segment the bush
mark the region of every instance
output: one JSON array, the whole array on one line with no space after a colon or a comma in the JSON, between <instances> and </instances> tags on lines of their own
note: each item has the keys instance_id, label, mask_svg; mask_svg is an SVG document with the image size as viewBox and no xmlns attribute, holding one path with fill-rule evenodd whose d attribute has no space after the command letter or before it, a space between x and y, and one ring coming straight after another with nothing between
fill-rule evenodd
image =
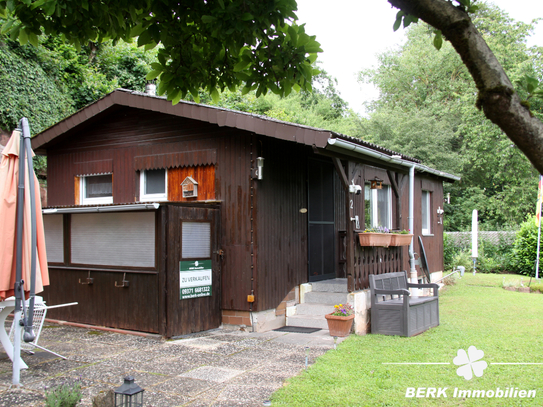
<instances>
[{"instance_id":1,"label":"bush","mask_svg":"<svg viewBox=\"0 0 543 407\"><path fill-rule=\"evenodd\" d=\"M57 387L50 391L46 391L46 407L75 407L80 400L82 396L81 389L81 383L78 381L71 385L63 384Z\"/></svg>"},{"instance_id":2,"label":"bush","mask_svg":"<svg viewBox=\"0 0 543 407\"><path fill-rule=\"evenodd\" d=\"M471 253L468 251L460 251L453 256L452 264L454 267L463 266L465 267L465 271L468 272L472 272L473 270L473 260L471 257Z\"/></svg>"},{"instance_id":3,"label":"bush","mask_svg":"<svg viewBox=\"0 0 543 407\"><path fill-rule=\"evenodd\" d=\"M444 266L445 270L452 269L453 265L454 267L453 261L453 257L458 251L449 235L446 233L444 233L443 238L443 244L444 262Z\"/></svg>"},{"instance_id":4,"label":"bush","mask_svg":"<svg viewBox=\"0 0 543 407\"><path fill-rule=\"evenodd\" d=\"M516 239L514 243L513 253L514 263L514 271L520 274L531 276L535 276L535 264L537 252L537 246L538 226L534 216L522 223Z\"/></svg>"},{"instance_id":5,"label":"bush","mask_svg":"<svg viewBox=\"0 0 543 407\"><path fill-rule=\"evenodd\" d=\"M495 273L510 272L514 270L513 263L513 248L511 235L500 234L497 243L481 236L479 238L479 251L476 266L478 272L487 273ZM466 270L473 271L473 259L471 256L471 238L468 234L457 236L455 240L447 234L444 234L444 261L445 269L451 269L458 266L464 266Z\"/></svg>"}]
</instances>

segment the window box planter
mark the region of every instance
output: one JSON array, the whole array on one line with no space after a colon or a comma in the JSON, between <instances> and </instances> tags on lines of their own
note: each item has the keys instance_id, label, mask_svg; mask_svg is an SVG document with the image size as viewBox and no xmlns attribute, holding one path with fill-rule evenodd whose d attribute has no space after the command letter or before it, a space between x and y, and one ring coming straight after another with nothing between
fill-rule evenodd
<instances>
[{"instance_id":1,"label":"window box planter","mask_svg":"<svg viewBox=\"0 0 543 407\"><path fill-rule=\"evenodd\" d=\"M410 244L413 236L412 234L381 233L358 233L360 245L363 246L376 246L380 247L399 246L406 246Z\"/></svg>"},{"instance_id":2,"label":"window box planter","mask_svg":"<svg viewBox=\"0 0 543 407\"><path fill-rule=\"evenodd\" d=\"M344 337L349 335L351 331L353 320L355 315L354 314L347 316L337 316L330 314L324 315L327 320L329 331L331 336Z\"/></svg>"},{"instance_id":3,"label":"window box planter","mask_svg":"<svg viewBox=\"0 0 543 407\"><path fill-rule=\"evenodd\" d=\"M411 234L392 234L392 242L391 240L390 246L407 246L411 243L413 235Z\"/></svg>"},{"instance_id":4,"label":"window box planter","mask_svg":"<svg viewBox=\"0 0 543 407\"><path fill-rule=\"evenodd\" d=\"M358 233L360 245L363 246L375 246L390 247L392 239L392 234L388 233Z\"/></svg>"}]
</instances>

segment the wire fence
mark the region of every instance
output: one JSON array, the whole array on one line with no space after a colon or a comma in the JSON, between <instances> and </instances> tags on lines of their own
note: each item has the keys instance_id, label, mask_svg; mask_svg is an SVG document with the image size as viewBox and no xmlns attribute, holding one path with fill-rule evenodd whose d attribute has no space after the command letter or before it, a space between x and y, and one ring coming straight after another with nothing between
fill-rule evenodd
<instances>
[{"instance_id":1,"label":"wire fence","mask_svg":"<svg viewBox=\"0 0 543 407\"><path fill-rule=\"evenodd\" d=\"M494 245L502 244L513 245L517 232L515 231L478 231L478 243L487 242ZM471 232L444 232L449 238L453 246L463 249L471 249Z\"/></svg>"}]
</instances>

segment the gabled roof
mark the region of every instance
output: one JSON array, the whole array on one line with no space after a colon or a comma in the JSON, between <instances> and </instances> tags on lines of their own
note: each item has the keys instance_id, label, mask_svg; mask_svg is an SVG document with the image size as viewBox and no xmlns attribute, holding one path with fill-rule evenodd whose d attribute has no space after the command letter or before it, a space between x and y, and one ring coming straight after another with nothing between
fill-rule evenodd
<instances>
[{"instance_id":1,"label":"gabled roof","mask_svg":"<svg viewBox=\"0 0 543 407\"><path fill-rule=\"evenodd\" d=\"M57 143L65 133L81 125L89 124L96 118L110 109L117 107L129 107L147 110L216 124L222 127L231 127L270 137L311 146L319 150L339 150L343 151L352 150L346 154L362 157L366 151L374 160L398 164L404 167L411 163L421 167L419 160L401 154L362 140L330 131L282 121L264 116L217 107L182 101L176 105L172 105L166 98L124 89L117 89L98 100L36 135L32 140L32 147L37 154L45 154L47 149ZM455 181L460 178L435 170L429 171L423 170ZM345 144L352 145L358 150L344 148Z\"/></svg>"}]
</instances>

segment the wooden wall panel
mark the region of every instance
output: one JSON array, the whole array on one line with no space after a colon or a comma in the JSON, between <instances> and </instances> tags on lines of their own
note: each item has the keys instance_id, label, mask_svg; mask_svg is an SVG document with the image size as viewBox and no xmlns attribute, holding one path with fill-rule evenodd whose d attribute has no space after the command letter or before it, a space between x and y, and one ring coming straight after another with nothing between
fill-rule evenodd
<instances>
[{"instance_id":1,"label":"wooden wall panel","mask_svg":"<svg viewBox=\"0 0 543 407\"><path fill-rule=\"evenodd\" d=\"M176 162L174 166L180 167L195 164L190 152L198 156L198 160L213 160L216 154L217 138L232 132L229 128L221 128L216 125L137 109L122 108L86 128L82 128L75 134L67 134L62 144L48 149L48 189L50 197L49 206L76 205L73 176L89 173L102 172L111 167L114 174L113 199L115 204L139 201L138 176L136 161L149 156L167 156L171 158L172 153L182 161L186 158L186 162Z\"/></svg>"},{"instance_id":2,"label":"wooden wall panel","mask_svg":"<svg viewBox=\"0 0 543 407\"><path fill-rule=\"evenodd\" d=\"M224 256L222 278L222 308L229 310L250 310L246 299L255 283L251 267L251 254L253 249L258 251L258 242L257 238L251 246L251 226L257 228L256 217L251 225L251 202L250 189L251 151L255 151L253 158L256 154L256 147L254 138L248 133L238 131L227 137L223 137L219 139L216 173L216 198L221 201L222 247L224 251Z\"/></svg>"},{"instance_id":3,"label":"wooden wall panel","mask_svg":"<svg viewBox=\"0 0 543 407\"><path fill-rule=\"evenodd\" d=\"M92 285L81 285L78 280L85 281L88 275L87 271L64 269L56 269L52 265L49 269L50 286L46 287L43 293L44 300L50 305L73 302L78 302L78 305L53 309L47 312L48 318L116 328L148 332L159 333L158 318L158 274L127 273L126 278L130 283L128 288L115 288L115 282L121 283L124 273L117 272L91 271L91 278L95 279Z\"/></svg>"},{"instance_id":4,"label":"wooden wall panel","mask_svg":"<svg viewBox=\"0 0 543 407\"><path fill-rule=\"evenodd\" d=\"M312 153L307 147L270 139L261 139L258 144L257 154L265 157L263 176L263 180L253 181L252 185L256 195L257 221L255 226L256 234L256 258L257 270L256 277L255 306L258 311L277 307L286 296L295 286L308 281L307 260L308 241L307 234L307 214L299 211L307 208L307 156ZM244 297L251 292L246 292Z\"/></svg>"},{"instance_id":5,"label":"wooden wall panel","mask_svg":"<svg viewBox=\"0 0 543 407\"><path fill-rule=\"evenodd\" d=\"M174 202L190 202L206 200L215 200L215 165L206 165L204 166L174 168L168 169L168 201ZM192 177L198 184L198 196L193 198L183 198L181 184L187 176Z\"/></svg>"}]
</instances>

